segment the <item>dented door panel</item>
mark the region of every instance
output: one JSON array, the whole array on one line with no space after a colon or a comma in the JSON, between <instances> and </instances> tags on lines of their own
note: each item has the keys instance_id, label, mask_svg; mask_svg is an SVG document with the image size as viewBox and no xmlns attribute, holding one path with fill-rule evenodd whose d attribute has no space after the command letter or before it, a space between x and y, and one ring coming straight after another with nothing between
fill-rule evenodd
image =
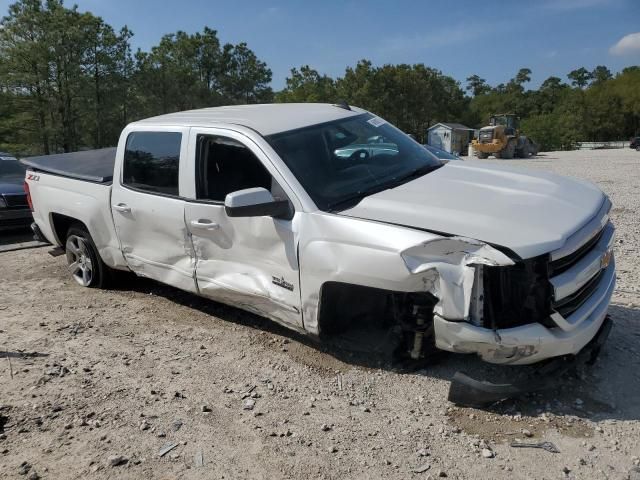
<instances>
[{"instance_id":1,"label":"dented door panel","mask_svg":"<svg viewBox=\"0 0 640 480\"><path fill-rule=\"evenodd\" d=\"M163 197L130 190L123 188L113 194L112 202L123 203L131 208L130 212L113 212L114 222L124 257L130 269L140 276L147 277L192 292L196 291L193 277L195 259L188 231L184 223L184 201L180 199Z\"/></svg>"},{"instance_id":2,"label":"dented door panel","mask_svg":"<svg viewBox=\"0 0 640 480\"><path fill-rule=\"evenodd\" d=\"M296 328L302 328L300 307L299 270L293 221L281 220L268 217L231 218L226 215L224 205L190 202L186 205L185 214L192 238L196 261L196 281L201 295L255 312ZM210 229L199 227L193 224L210 223L214 225Z\"/></svg>"}]
</instances>

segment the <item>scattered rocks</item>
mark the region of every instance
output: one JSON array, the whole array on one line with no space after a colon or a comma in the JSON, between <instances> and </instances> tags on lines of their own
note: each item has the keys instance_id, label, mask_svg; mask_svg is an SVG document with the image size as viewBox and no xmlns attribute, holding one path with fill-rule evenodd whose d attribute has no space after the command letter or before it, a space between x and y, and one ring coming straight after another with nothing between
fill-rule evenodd
<instances>
[{"instance_id":1,"label":"scattered rocks","mask_svg":"<svg viewBox=\"0 0 640 480\"><path fill-rule=\"evenodd\" d=\"M201 412L206 413L208 413L212 411L212 409L207 405L202 405L201 408Z\"/></svg>"},{"instance_id":2,"label":"scattered rocks","mask_svg":"<svg viewBox=\"0 0 640 480\"><path fill-rule=\"evenodd\" d=\"M430 469L432 465L428 464L423 464L413 469L413 472L416 473L423 473Z\"/></svg>"},{"instance_id":3,"label":"scattered rocks","mask_svg":"<svg viewBox=\"0 0 640 480\"><path fill-rule=\"evenodd\" d=\"M243 405L243 409L246 410L253 410L254 406L255 408L256 401L252 398L248 398L244 400Z\"/></svg>"},{"instance_id":4,"label":"scattered rocks","mask_svg":"<svg viewBox=\"0 0 640 480\"><path fill-rule=\"evenodd\" d=\"M112 455L108 457L107 462L109 466L114 467L122 465L128 463L128 458L122 455Z\"/></svg>"},{"instance_id":5,"label":"scattered rocks","mask_svg":"<svg viewBox=\"0 0 640 480\"><path fill-rule=\"evenodd\" d=\"M27 475L31 469L32 468L31 464L25 461L23 461L20 465L18 471L19 474L22 475Z\"/></svg>"},{"instance_id":6,"label":"scattered rocks","mask_svg":"<svg viewBox=\"0 0 640 480\"><path fill-rule=\"evenodd\" d=\"M322 424L321 426L321 430L326 432L332 430L332 428L331 426L326 424Z\"/></svg>"},{"instance_id":7,"label":"scattered rocks","mask_svg":"<svg viewBox=\"0 0 640 480\"><path fill-rule=\"evenodd\" d=\"M483 457L488 459L493 458L494 458L495 455L493 451L487 448L483 448L481 451L482 458Z\"/></svg>"}]
</instances>

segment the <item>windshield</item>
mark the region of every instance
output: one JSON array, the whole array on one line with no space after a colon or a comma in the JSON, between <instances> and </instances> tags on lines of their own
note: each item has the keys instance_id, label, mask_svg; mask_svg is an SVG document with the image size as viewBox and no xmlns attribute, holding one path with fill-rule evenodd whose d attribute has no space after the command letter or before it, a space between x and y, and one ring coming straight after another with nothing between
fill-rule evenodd
<instances>
[{"instance_id":1,"label":"windshield","mask_svg":"<svg viewBox=\"0 0 640 480\"><path fill-rule=\"evenodd\" d=\"M18 160L0 160L0 178L6 179L11 178L24 178L26 169Z\"/></svg>"},{"instance_id":2,"label":"windshield","mask_svg":"<svg viewBox=\"0 0 640 480\"><path fill-rule=\"evenodd\" d=\"M323 210L337 210L351 206L370 194L399 185L442 166L442 162L405 134L385 121L369 113L273 135L265 137L296 177L319 208Z\"/></svg>"}]
</instances>

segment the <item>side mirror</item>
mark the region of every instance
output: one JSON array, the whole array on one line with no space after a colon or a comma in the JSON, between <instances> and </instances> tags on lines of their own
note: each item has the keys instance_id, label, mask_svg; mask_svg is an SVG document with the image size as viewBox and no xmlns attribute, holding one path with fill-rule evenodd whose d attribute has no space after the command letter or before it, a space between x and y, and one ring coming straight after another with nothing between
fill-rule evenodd
<instances>
[{"instance_id":1,"label":"side mirror","mask_svg":"<svg viewBox=\"0 0 640 480\"><path fill-rule=\"evenodd\" d=\"M225 197L225 211L228 217L248 217L267 216L290 219L293 213L290 207L288 200L275 199L269 191L261 187L241 190L230 193Z\"/></svg>"}]
</instances>

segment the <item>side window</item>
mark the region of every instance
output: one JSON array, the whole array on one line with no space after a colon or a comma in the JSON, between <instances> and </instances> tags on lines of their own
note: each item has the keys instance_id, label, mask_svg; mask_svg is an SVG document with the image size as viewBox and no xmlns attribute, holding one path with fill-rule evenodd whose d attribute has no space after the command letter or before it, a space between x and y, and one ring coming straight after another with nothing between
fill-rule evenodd
<instances>
[{"instance_id":1,"label":"side window","mask_svg":"<svg viewBox=\"0 0 640 480\"><path fill-rule=\"evenodd\" d=\"M271 176L261 162L248 148L238 141L220 136L198 135L197 140L197 198L223 202L227 194L243 189L261 187L273 192L274 182Z\"/></svg>"},{"instance_id":2,"label":"side window","mask_svg":"<svg viewBox=\"0 0 640 480\"><path fill-rule=\"evenodd\" d=\"M178 179L180 150L182 134L173 132L134 132L128 135L124 157L122 183L127 186L146 191L177 196L179 195Z\"/></svg>"}]
</instances>

